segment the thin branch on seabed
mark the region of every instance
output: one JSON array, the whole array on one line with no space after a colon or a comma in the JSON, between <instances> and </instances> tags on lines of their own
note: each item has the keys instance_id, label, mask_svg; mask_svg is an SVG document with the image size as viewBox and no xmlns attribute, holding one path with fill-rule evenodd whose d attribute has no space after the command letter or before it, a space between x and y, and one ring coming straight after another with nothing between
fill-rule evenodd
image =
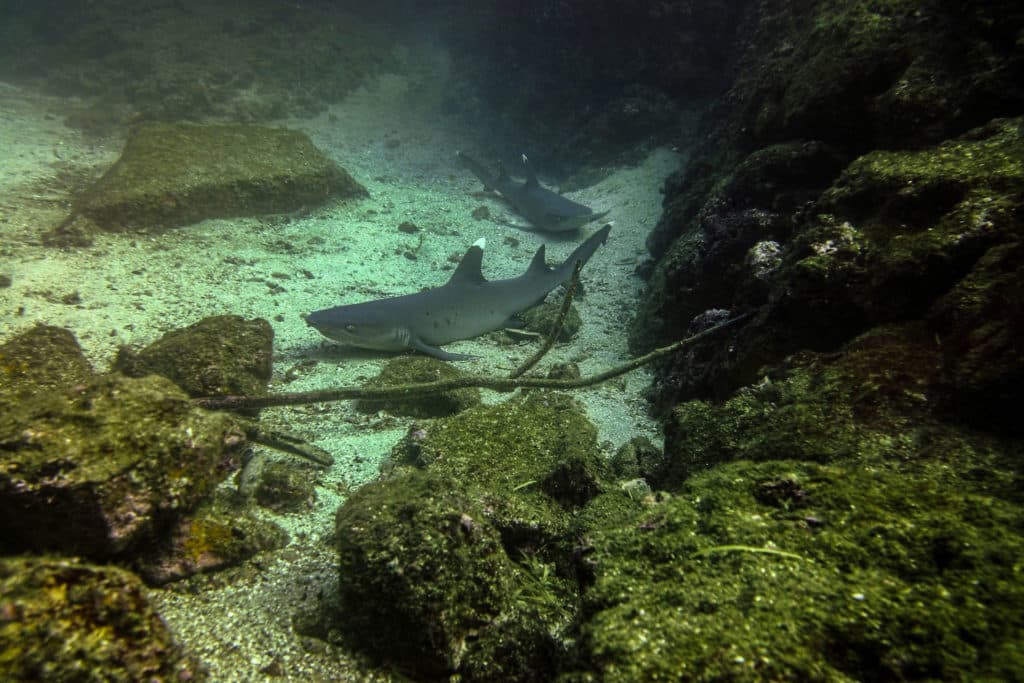
<instances>
[{"instance_id":1,"label":"thin branch on seabed","mask_svg":"<svg viewBox=\"0 0 1024 683\"><path fill-rule=\"evenodd\" d=\"M555 379L540 377L500 377L471 375L449 380L382 387L345 387L305 392L284 393L266 396L224 396L192 399L194 404L207 409L242 410L360 399L377 400L421 396L455 389L476 387L505 392L520 388L539 388L561 390L579 389L595 385L627 373L696 343L750 318L754 314L750 311L701 332L594 375L573 379Z\"/></svg>"},{"instance_id":2,"label":"thin branch on seabed","mask_svg":"<svg viewBox=\"0 0 1024 683\"><path fill-rule=\"evenodd\" d=\"M572 277L566 290L558 316L554 325L543 345L531 358L514 370L509 376L512 379L520 377L537 364L554 345L560 335L571 306L574 295L578 285L580 273L583 265L583 260L577 260Z\"/></svg>"}]
</instances>

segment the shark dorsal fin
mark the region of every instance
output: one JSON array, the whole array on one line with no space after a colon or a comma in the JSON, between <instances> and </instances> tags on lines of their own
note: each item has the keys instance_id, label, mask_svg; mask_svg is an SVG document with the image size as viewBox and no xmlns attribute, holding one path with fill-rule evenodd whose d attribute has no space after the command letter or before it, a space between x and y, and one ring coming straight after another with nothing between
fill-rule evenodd
<instances>
[{"instance_id":1,"label":"shark dorsal fin","mask_svg":"<svg viewBox=\"0 0 1024 683\"><path fill-rule=\"evenodd\" d=\"M482 264L484 240L481 239L472 245L466 252L453 273L447 284L480 284L487 281L482 274Z\"/></svg>"},{"instance_id":2,"label":"shark dorsal fin","mask_svg":"<svg viewBox=\"0 0 1024 683\"><path fill-rule=\"evenodd\" d=\"M546 273L550 270L546 263L545 245L543 243L538 249L533 258L526 272L529 276L531 274Z\"/></svg>"},{"instance_id":3,"label":"shark dorsal fin","mask_svg":"<svg viewBox=\"0 0 1024 683\"><path fill-rule=\"evenodd\" d=\"M521 154L521 158L524 169L526 172L526 180L525 185L528 187L539 187L539 182L535 172L528 158L525 154Z\"/></svg>"}]
</instances>

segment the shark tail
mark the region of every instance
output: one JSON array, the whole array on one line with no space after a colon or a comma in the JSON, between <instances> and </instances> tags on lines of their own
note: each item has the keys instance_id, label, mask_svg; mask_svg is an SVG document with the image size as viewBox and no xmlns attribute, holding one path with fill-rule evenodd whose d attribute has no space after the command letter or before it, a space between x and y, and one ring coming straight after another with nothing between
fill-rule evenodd
<instances>
[{"instance_id":1,"label":"shark tail","mask_svg":"<svg viewBox=\"0 0 1024 683\"><path fill-rule=\"evenodd\" d=\"M489 191L495 189L495 177L489 172L479 162L460 151L456 151L456 156L464 166L470 170L484 185L484 189Z\"/></svg>"},{"instance_id":2,"label":"shark tail","mask_svg":"<svg viewBox=\"0 0 1024 683\"><path fill-rule=\"evenodd\" d=\"M560 277L562 282L568 282L572 277L576 262L581 262L585 265L596 251L598 247L605 243L612 227L611 223L608 223L580 244L561 265L557 267L556 271Z\"/></svg>"}]
</instances>

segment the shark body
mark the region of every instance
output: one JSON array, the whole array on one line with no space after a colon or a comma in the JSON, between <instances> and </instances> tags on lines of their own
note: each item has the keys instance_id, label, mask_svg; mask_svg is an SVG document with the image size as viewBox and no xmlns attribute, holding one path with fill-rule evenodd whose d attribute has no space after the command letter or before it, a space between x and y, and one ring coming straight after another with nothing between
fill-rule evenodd
<instances>
[{"instance_id":1,"label":"shark body","mask_svg":"<svg viewBox=\"0 0 1024 683\"><path fill-rule=\"evenodd\" d=\"M545 188L540 184L534 171L526 156L521 156L526 174L526 180L521 183L513 180L501 165L497 175L492 174L480 163L462 152L455 152L458 158L484 185L486 190L497 190L535 229L553 232L565 232L578 229L588 222L604 216L607 212L595 213L592 209Z\"/></svg>"},{"instance_id":2,"label":"shark body","mask_svg":"<svg viewBox=\"0 0 1024 683\"><path fill-rule=\"evenodd\" d=\"M439 345L476 336L507 326L513 315L537 304L555 287L570 280L577 261L587 262L599 246L605 242L612 225L606 225L577 247L561 265L550 269L545 262L545 246L540 246L524 274L514 278L491 281L485 279L481 271L483 250L479 243L470 247L447 283L440 287L418 293L319 310L306 316L306 322L328 338L360 348L391 351L414 349L442 360L463 360L473 357L444 351Z\"/></svg>"}]
</instances>

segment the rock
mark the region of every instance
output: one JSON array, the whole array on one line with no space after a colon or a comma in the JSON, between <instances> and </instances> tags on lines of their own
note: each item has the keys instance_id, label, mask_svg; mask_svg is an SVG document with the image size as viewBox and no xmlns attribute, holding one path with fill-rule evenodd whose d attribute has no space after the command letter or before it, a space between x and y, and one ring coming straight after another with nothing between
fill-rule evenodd
<instances>
[{"instance_id":1,"label":"rock","mask_svg":"<svg viewBox=\"0 0 1024 683\"><path fill-rule=\"evenodd\" d=\"M1024 328L1024 248L1019 241L992 247L954 288L937 300L929 314L929 321L942 341L943 377L948 386L944 410L958 419L967 420L979 427L1019 435L1024 429L1020 419L1019 390L1024 383L1024 357L1020 340L1020 330Z\"/></svg>"},{"instance_id":2,"label":"rock","mask_svg":"<svg viewBox=\"0 0 1024 683\"><path fill-rule=\"evenodd\" d=\"M743 388L721 405L698 400L680 403L666 423L666 466L652 482L656 487L672 489L692 474L741 457L756 460L782 458L821 462L857 455L881 457L882 452L894 459L911 458L920 446L914 430L933 431L927 420L934 419L940 396L941 358L936 342L921 323L875 329L847 344L839 354L804 353L791 356L785 367L772 371L758 384Z\"/></svg>"},{"instance_id":3,"label":"rock","mask_svg":"<svg viewBox=\"0 0 1024 683\"><path fill-rule=\"evenodd\" d=\"M721 338L708 340L688 350L687 355L712 359L696 374L693 363L661 365L654 397L663 407L680 398L703 395L726 396L737 387L756 380L761 367L777 363L798 349L833 350L876 325L925 317L934 303L968 274L981 256L996 245L1020 240L1015 210L1024 191L1024 119L998 120L956 139L919 151L875 151L854 160L818 199L805 207L781 244L780 261L767 279L748 265L747 253L734 252L704 277L699 276L715 262L706 246L689 247L689 260L678 265L671 259L661 262L655 284L664 298L650 300L633 331L633 339L658 339L655 330L672 331L701 303L724 300L733 311L760 305L760 314L737 333L736 344L723 348ZM670 252L685 250L681 239Z\"/></svg>"},{"instance_id":4,"label":"rock","mask_svg":"<svg viewBox=\"0 0 1024 683\"><path fill-rule=\"evenodd\" d=\"M619 682L650 680L999 680L1014 677L1024 661L1018 647L1024 588L1015 576L1024 541L1018 522L1022 511L1013 483L1014 462L992 460L984 440L950 458L924 456L913 460L839 459L827 465L788 459L782 450L775 462L750 462L741 443L737 461L694 474L675 496L651 502L620 517L611 525L589 529L594 583L584 594L574 679Z\"/></svg>"},{"instance_id":5,"label":"rock","mask_svg":"<svg viewBox=\"0 0 1024 683\"><path fill-rule=\"evenodd\" d=\"M264 465L261 469L258 482L253 486L253 494L256 504L279 513L294 513L312 510L316 499L317 470L294 461L283 461L277 460Z\"/></svg>"},{"instance_id":6,"label":"rock","mask_svg":"<svg viewBox=\"0 0 1024 683\"><path fill-rule=\"evenodd\" d=\"M481 403L479 388L472 387L406 398L399 397L382 400L361 399L355 403L356 410L366 413L374 413L384 410L394 415L421 418L431 418L452 415ZM465 375L450 364L431 357L421 356L402 356L388 361L377 376L366 382L366 388L394 386L416 383L423 383L457 379Z\"/></svg>"},{"instance_id":7,"label":"rock","mask_svg":"<svg viewBox=\"0 0 1024 683\"><path fill-rule=\"evenodd\" d=\"M207 317L188 327L172 330L137 353L126 347L120 349L111 370L133 377L142 377L149 374L158 374L171 380L192 397L220 395L264 395L272 373L272 350L274 333L269 323L262 319L247 320L239 316L224 315Z\"/></svg>"},{"instance_id":8,"label":"rock","mask_svg":"<svg viewBox=\"0 0 1024 683\"><path fill-rule=\"evenodd\" d=\"M0 557L0 678L7 681L45 680L50 681L103 680L187 682L195 683L207 680L207 674L200 661L180 649L168 628L149 602L143 585L136 576L123 569L91 565L76 559L43 557Z\"/></svg>"},{"instance_id":9,"label":"rock","mask_svg":"<svg viewBox=\"0 0 1024 683\"><path fill-rule=\"evenodd\" d=\"M577 403L565 395L548 392L532 392L523 398L510 400L496 406L480 406L429 425L412 458L399 447L394 454L399 463L417 463L441 472L471 487L477 487L510 502L508 510L496 509L493 513L498 520L508 512L508 523L518 527L531 527L539 533L554 533L565 524L564 513L582 506L602 489L608 471L597 445L596 430ZM552 527L545 532L545 518Z\"/></svg>"},{"instance_id":10,"label":"rock","mask_svg":"<svg viewBox=\"0 0 1024 683\"><path fill-rule=\"evenodd\" d=\"M507 609L512 564L502 549L501 537L479 504L466 497L460 485L445 476L429 472L413 471L396 479L373 482L357 490L338 511L336 524L340 553L340 605L344 629L355 643L376 656L404 664L421 676L438 676L456 669L477 633Z\"/></svg>"},{"instance_id":11,"label":"rock","mask_svg":"<svg viewBox=\"0 0 1024 683\"><path fill-rule=\"evenodd\" d=\"M206 412L191 406L186 395L165 379L154 375L141 379L102 375L62 392L46 391L0 409L0 443L4 443L0 465L0 552L53 551L103 558L126 553L161 533L167 524L202 500L237 465L239 449L246 437L229 415Z\"/></svg>"},{"instance_id":12,"label":"rock","mask_svg":"<svg viewBox=\"0 0 1024 683\"><path fill-rule=\"evenodd\" d=\"M217 503L204 506L178 520L171 532L154 547L134 560L139 572L150 585L161 585L197 574L217 571L240 564L257 553L282 547L288 543L288 534L275 523L260 518L249 512L241 512L236 508Z\"/></svg>"},{"instance_id":13,"label":"rock","mask_svg":"<svg viewBox=\"0 0 1024 683\"><path fill-rule=\"evenodd\" d=\"M93 368L85 357L74 335L69 330L37 323L36 325L6 340L0 347L0 405L11 406L36 394L47 394L64 391L75 385L91 380L94 376Z\"/></svg>"},{"instance_id":14,"label":"rock","mask_svg":"<svg viewBox=\"0 0 1024 683\"><path fill-rule=\"evenodd\" d=\"M396 448L388 476L359 490L339 509L337 529L341 552L342 625L355 644L373 655L399 662L422 678L457 671L465 680L550 681L568 652L567 635L577 598L576 541L572 533L573 516L598 496L607 483L606 468L596 444L596 431L573 400L557 394L533 392L498 406L479 406L411 430L405 441Z\"/></svg>"},{"instance_id":15,"label":"rock","mask_svg":"<svg viewBox=\"0 0 1024 683\"><path fill-rule=\"evenodd\" d=\"M367 196L365 188L321 153L302 132L251 125L143 124L132 131L121 157L76 204L75 212L92 220L105 231L139 230L152 232L171 227L186 225L207 219L294 211L330 200Z\"/></svg>"},{"instance_id":16,"label":"rock","mask_svg":"<svg viewBox=\"0 0 1024 683\"><path fill-rule=\"evenodd\" d=\"M524 329L548 337L554 330L562 305L561 300L557 303L544 303L521 312L516 316L524 321ZM557 340L561 342L567 342L572 340L582 327L583 321L574 304L570 308L567 314Z\"/></svg>"},{"instance_id":17,"label":"rock","mask_svg":"<svg viewBox=\"0 0 1024 683\"><path fill-rule=\"evenodd\" d=\"M613 456L610 464L617 478L621 480L632 480L639 479L648 482L658 480L657 473L665 470L664 453L645 436L637 436L622 445Z\"/></svg>"}]
</instances>

